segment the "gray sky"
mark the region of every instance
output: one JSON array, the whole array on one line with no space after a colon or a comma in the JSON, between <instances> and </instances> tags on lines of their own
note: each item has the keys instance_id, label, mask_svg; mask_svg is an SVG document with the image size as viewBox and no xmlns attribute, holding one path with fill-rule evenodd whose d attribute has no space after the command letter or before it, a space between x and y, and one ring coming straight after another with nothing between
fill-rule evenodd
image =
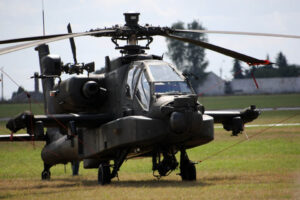
<instances>
[{"instance_id":1,"label":"gray sky","mask_svg":"<svg viewBox=\"0 0 300 200\"><path fill-rule=\"evenodd\" d=\"M80 32L99 27L109 26L117 24L124 24L123 13L127 11L140 11L140 24L148 23L153 25L168 26L179 20L187 23L195 19L200 21L207 30L215 30L259 32L300 35L300 1L296 0L195 0L188 1L178 0L141 0L135 1L127 0L44 0L45 8L46 34L67 33L66 25L70 22L72 26L73 32ZM0 40L38 35L42 35L42 0L0 0ZM263 60L268 53L272 62L276 56L280 50L286 55L289 63L300 64L299 50L300 40L262 37L219 35L209 34L208 39L210 43L225 47ZM29 78L35 71L39 71L37 52L32 48L0 56L0 67L4 67L5 71L13 77L16 82L28 90L33 90L33 81ZM88 62L95 61L97 69L104 65L104 58L107 54L112 58L119 56L119 52L114 49L114 45L106 38L83 37L75 39L77 50L77 57L79 62ZM232 59L222 55L206 50L206 57L209 62L208 71L213 71L219 75L221 67L223 70L223 78L231 79ZM69 42L67 40L49 44L51 53L60 55L64 63L72 62L72 56ZM166 53L167 49L164 38L156 37L148 53L160 55ZM12 92L17 90L17 86L5 77L5 97L10 98ZM0 48L5 47L1 44Z\"/></svg>"}]
</instances>

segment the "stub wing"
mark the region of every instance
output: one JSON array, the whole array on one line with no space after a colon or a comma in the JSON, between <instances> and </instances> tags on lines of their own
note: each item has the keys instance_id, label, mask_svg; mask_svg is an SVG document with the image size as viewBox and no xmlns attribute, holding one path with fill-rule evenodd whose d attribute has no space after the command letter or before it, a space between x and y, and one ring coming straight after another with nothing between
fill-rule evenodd
<instances>
[{"instance_id":1,"label":"stub wing","mask_svg":"<svg viewBox=\"0 0 300 200\"><path fill-rule=\"evenodd\" d=\"M249 106L251 107L241 110L227 110L205 111L204 115L205 114L208 115L214 118L214 123L222 123L225 130L230 131L232 131L232 135L236 135L240 133L244 130L244 124L250 122L254 120L260 115L260 111L254 106Z\"/></svg>"},{"instance_id":2,"label":"stub wing","mask_svg":"<svg viewBox=\"0 0 300 200\"><path fill-rule=\"evenodd\" d=\"M43 141L46 139L42 138L38 138L33 136L29 134L15 134L13 135L0 135L0 142L11 141L21 141L19 142L28 141Z\"/></svg>"},{"instance_id":3,"label":"stub wing","mask_svg":"<svg viewBox=\"0 0 300 200\"><path fill-rule=\"evenodd\" d=\"M34 115L29 112L25 112L11 119L10 119L6 125L7 129L9 129L13 134L21 129L26 128L28 134L4 135L0 136L0 141L17 141L40 140L45 140L44 133L44 127L53 127L69 129L73 128L74 130L78 127L82 127L91 128L97 127L112 120L113 116L110 114L102 113L104 114L62 114L40 115Z\"/></svg>"}]
</instances>

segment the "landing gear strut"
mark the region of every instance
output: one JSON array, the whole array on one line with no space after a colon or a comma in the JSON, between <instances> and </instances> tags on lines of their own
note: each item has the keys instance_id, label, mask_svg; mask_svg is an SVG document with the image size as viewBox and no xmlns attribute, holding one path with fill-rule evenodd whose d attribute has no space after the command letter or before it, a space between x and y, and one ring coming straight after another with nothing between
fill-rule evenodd
<instances>
[{"instance_id":1,"label":"landing gear strut","mask_svg":"<svg viewBox=\"0 0 300 200\"><path fill-rule=\"evenodd\" d=\"M79 168L80 162L78 161L73 161L71 162L72 170L72 174L73 176L77 176L79 173Z\"/></svg>"},{"instance_id":2,"label":"landing gear strut","mask_svg":"<svg viewBox=\"0 0 300 200\"><path fill-rule=\"evenodd\" d=\"M98 183L102 185L109 184L111 181L111 175L109 162L104 162L99 165L98 172Z\"/></svg>"},{"instance_id":3,"label":"landing gear strut","mask_svg":"<svg viewBox=\"0 0 300 200\"><path fill-rule=\"evenodd\" d=\"M109 161L101 163L99 166L98 171L98 183L102 185L109 184L111 181L111 179L118 176L118 172L120 168L127 156L129 152L129 149L125 149L123 150L118 152L115 161L114 159L114 163L112 172L111 173Z\"/></svg>"},{"instance_id":4,"label":"landing gear strut","mask_svg":"<svg viewBox=\"0 0 300 200\"><path fill-rule=\"evenodd\" d=\"M183 181L195 181L196 179L196 171L195 164L189 160L188 156L185 150L181 150L180 161L180 175Z\"/></svg>"},{"instance_id":5,"label":"landing gear strut","mask_svg":"<svg viewBox=\"0 0 300 200\"><path fill-rule=\"evenodd\" d=\"M44 162L44 169L41 175L42 180L50 180L51 175L50 171L51 165L45 164Z\"/></svg>"},{"instance_id":6,"label":"landing gear strut","mask_svg":"<svg viewBox=\"0 0 300 200\"><path fill-rule=\"evenodd\" d=\"M168 176L171 172L177 168L178 164L175 155L171 150L171 152L167 151L163 151L163 159L161 162L161 153L159 152L155 152L152 157L152 161L153 165L152 169L153 171L153 175L158 178L162 177L163 176ZM154 172L157 170L159 174L160 175L154 175Z\"/></svg>"}]
</instances>

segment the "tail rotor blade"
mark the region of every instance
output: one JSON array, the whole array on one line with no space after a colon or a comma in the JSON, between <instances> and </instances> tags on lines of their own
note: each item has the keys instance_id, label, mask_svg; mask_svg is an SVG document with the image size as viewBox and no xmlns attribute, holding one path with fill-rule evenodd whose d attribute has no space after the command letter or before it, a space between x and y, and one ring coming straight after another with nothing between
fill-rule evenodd
<instances>
[{"instance_id":1,"label":"tail rotor blade","mask_svg":"<svg viewBox=\"0 0 300 200\"><path fill-rule=\"evenodd\" d=\"M69 39L72 51L74 62L75 63L77 63L76 48L75 42L73 37L69 38ZM72 33L71 24L69 23L67 27L68 31L68 33Z\"/></svg>"}]
</instances>

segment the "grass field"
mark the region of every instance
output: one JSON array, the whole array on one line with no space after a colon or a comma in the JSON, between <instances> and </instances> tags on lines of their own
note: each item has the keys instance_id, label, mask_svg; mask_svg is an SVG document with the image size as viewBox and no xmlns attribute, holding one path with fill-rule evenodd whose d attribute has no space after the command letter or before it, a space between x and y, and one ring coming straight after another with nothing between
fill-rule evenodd
<instances>
[{"instance_id":1,"label":"grass field","mask_svg":"<svg viewBox=\"0 0 300 200\"><path fill-rule=\"evenodd\" d=\"M287 127L264 127L248 128L240 137L231 137L229 132L220 129L216 129L214 141L208 144L188 151L190 158L195 161L204 160L197 165L197 182L182 182L177 174L178 170L158 181L152 175L150 159L139 159L126 161L119 172L120 181L113 179L112 185L102 186L97 185L97 170L88 170L80 169L80 176L72 178L70 166L66 165L66 174L63 165L58 165L52 168L52 181L40 181L40 174L43 168L43 164L40 158L40 151L44 144L40 142L35 142L35 148L31 142L23 143L0 143L0 199L300 199L300 126L291 126ZM252 124L281 123L300 123L300 111L273 111L264 113ZM278 106L300 106L300 100L297 101L297 96L265 96L269 99L281 99L269 105ZM233 104L252 97L240 96L230 100L222 100L223 106ZM219 97L205 97L203 103L207 101L219 102ZM219 154L214 154L239 142L242 142ZM210 109L218 109L211 104ZM263 99L263 97L256 97L253 99ZM245 107L252 103L240 106ZM251 138L248 141L246 135ZM288 98L294 99L289 102Z\"/></svg>"},{"instance_id":2,"label":"grass field","mask_svg":"<svg viewBox=\"0 0 300 200\"><path fill-rule=\"evenodd\" d=\"M247 107L251 105L255 105L259 108L263 108L288 107L295 107L300 106L300 94L285 94L281 95L256 95L234 96L229 96L207 97L199 97L199 101L204 105L206 109L232 109L243 108ZM30 104L0 104L0 118L7 117L12 117L26 110L30 110ZM43 103L31 103L31 109L34 114L43 114Z\"/></svg>"},{"instance_id":3,"label":"grass field","mask_svg":"<svg viewBox=\"0 0 300 200\"><path fill-rule=\"evenodd\" d=\"M205 107L207 109L224 109L243 108L247 107L251 105L256 105L258 109L259 108L265 108L288 107L296 107L300 106L300 94L283 94L279 95L252 95L234 96L230 96L208 97L200 97L199 100Z\"/></svg>"},{"instance_id":4,"label":"grass field","mask_svg":"<svg viewBox=\"0 0 300 200\"><path fill-rule=\"evenodd\" d=\"M0 118L7 117L12 117L20 113L21 113L26 110L30 110L30 104L25 104L21 103L23 104L0 104ZM43 104L41 103L32 103L31 105L31 109L33 113L38 114L43 114Z\"/></svg>"}]
</instances>

